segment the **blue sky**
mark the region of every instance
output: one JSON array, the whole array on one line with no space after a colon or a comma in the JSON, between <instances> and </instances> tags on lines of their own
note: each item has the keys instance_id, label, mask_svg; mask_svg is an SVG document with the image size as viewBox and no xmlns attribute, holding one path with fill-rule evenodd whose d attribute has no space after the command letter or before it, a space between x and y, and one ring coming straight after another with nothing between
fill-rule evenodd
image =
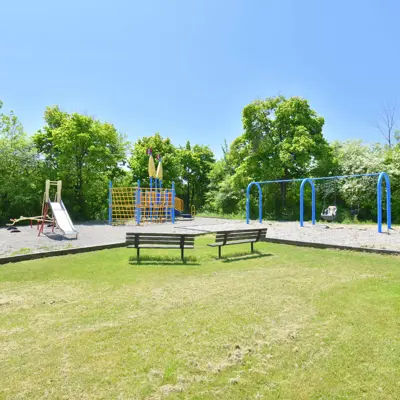
<instances>
[{"instance_id":1,"label":"blue sky","mask_svg":"<svg viewBox=\"0 0 400 400\"><path fill-rule=\"evenodd\" d=\"M115 0L21 1L3 1L0 8L0 99L17 114L30 134L41 128L45 106L57 104L68 112L84 112L112 123L131 140L158 131L178 144L184 144L186 140L209 145L219 154L224 138L230 142L242 132L241 111L252 100L280 94L302 96L309 100L311 105L326 121L324 132L328 140L358 138L368 141L381 141L379 133L372 125L378 118L385 101L397 102L400 91L400 63L398 17L400 13L400 1L345 1L297 0L255 1L184 0L142 1Z\"/></svg>"}]
</instances>

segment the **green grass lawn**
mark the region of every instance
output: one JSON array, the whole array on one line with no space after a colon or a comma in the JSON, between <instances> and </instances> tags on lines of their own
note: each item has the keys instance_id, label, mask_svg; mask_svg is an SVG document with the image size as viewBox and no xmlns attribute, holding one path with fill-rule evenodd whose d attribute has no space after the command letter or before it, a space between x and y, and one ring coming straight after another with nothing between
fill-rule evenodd
<instances>
[{"instance_id":1,"label":"green grass lawn","mask_svg":"<svg viewBox=\"0 0 400 400\"><path fill-rule=\"evenodd\" d=\"M259 253L248 255L249 245L224 247L224 260L216 260L217 250L206 247L212 237L196 238L196 250L187 252L191 259L184 265L179 262L179 251L156 251L150 259L150 251L143 250L144 262L138 265L127 262L136 250L118 249L5 265L0 268L0 398L9 399L349 399L397 399L400 395L400 258L386 256L301 248L263 243L255 246Z\"/></svg>"}]
</instances>

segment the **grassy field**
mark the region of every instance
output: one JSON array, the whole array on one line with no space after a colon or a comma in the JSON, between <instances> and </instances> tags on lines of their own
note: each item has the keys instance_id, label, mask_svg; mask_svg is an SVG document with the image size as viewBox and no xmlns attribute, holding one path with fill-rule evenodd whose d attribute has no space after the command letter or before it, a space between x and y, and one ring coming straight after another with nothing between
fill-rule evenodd
<instances>
[{"instance_id":1,"label":"grassy field","mask_svg":"<svg viewBox=\"0 0 400 400\"><path fill-rule=\"evenodd\" d=\"M139 265L127 262L133 250L119 249L7 265L0 267L0 398L9 399L358 399L395 399L400 397L400 258L325 250L315 250L263 243L255 246L259 253L248 255L249 246L231 246L223 250L224 260L216 260L217 249L208 248L211 237L196 238L197 250L189 252L190 258L187 264L180 263L178 251L159 251L149 258L149 251L143 251L144 261Z\"/></svg>"}]
</instances>

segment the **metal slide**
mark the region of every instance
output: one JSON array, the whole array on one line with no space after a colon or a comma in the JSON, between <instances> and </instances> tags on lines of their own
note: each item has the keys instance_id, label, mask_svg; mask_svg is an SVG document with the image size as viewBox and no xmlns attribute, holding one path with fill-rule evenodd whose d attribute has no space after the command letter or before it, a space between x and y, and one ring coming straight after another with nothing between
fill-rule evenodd
<instances>
[{"instance_id":1,"label":"metal slide","mask_svg":"<svg viewBox=\"0 0 400 400\"><path fill-rule=\"evenodd\" d=\"M74 226L64 205L62 201L60 203L56 202L49 202L52 212L57 224L58 228L62 231L64 235L76 235L76 239L78 236L78 232Z\"/></svg>"}]
</instances>

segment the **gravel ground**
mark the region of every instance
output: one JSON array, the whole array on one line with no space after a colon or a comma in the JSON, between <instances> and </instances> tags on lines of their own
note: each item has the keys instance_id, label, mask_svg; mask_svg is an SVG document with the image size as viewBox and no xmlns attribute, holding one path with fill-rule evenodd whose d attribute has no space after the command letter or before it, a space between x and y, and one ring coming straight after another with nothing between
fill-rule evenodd
<instances>
[{"instance_id":1,"label":"gravel ground","mask_svg":"<svg viewBox=\"0 0 400 400\"><path fill-rule=\"evenodd\" d=\"M201 234L223 230L245 229L260 226L255 220L251 225L246 225L244 221L229 220L214 218L198 218L194 221L178 221L175 225L169 224L150 224L143 226L132 226L114 227L103 224L91 224L75 225L79 232L78 240L63 238L56 230L53 235L48 227L46 234L38 237L36 228L25 227L19 227L21 233L11 233L4 228L0 229L0 257L72 248L124 242L126 232L138 231L143 232L178 232L187 232ZM300 228L298 222L265 222L261 225L268 228L268 237L282 239L350 246L384 249L400 250L400 230L396 228L388 233L378 234L376 225L356 225L318 224L314 226L307 224L304 228Z\"/></svg>"}]
</instances>

